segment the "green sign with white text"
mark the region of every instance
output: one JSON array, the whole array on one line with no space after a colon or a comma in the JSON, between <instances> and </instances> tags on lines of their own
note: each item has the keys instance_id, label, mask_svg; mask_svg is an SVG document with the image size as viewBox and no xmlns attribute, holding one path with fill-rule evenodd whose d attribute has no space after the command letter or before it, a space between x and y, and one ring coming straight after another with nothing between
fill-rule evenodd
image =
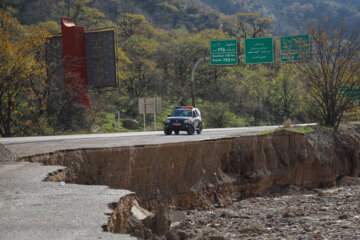
<instances>
[{"instance_id":1,"label":"green sign with white text","mask_svg":"<svg viewBox=\"0 0 360 240\"><path fill-rule=\"evenodd\" d=\"M210 55L211 65L237 65L238 63L238 55L237 40L233 39L231 40L212 40L211 43L211 50Z\"/></svg>"},{"instance_id":2,"label":"green sign with white text","mask_svg":"<svg viewBox=\"0 0 360 240\"><path fill-rule=\"evenodd\" d=\"M296 36L292 36L282 37L280 38L281 52L281 62L290 62L308 60L311 58L310 51L310 36L308 35L300 35Z\"/></svg>"},{"instance_id":3,"label":"green sign with white text","mask_svg":"<svg viewBox=\"0 0 360 240\"><path fill-rule=\"evenodd\" d=\"M253 38L249 39L245 39L245 64L266 63L270 63L274 62L273 40L272 38Z\"/></svg>"}]
</instances>

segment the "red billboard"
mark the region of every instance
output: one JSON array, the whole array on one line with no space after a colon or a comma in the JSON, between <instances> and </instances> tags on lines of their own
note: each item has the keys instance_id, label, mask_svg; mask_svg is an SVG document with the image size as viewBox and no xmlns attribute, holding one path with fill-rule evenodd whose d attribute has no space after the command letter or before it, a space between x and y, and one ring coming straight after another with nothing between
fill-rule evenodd
<instances>
[{"instance_id":1,"label":"red billboard","mask_svg":"<svg viewBox=\"0 0 360 240\"><path fill-rule=\"evenodd\" d=\"M73 103L80 103L89 107L89 103L88 90L93 88L114 87L118 85L116 66L115 35L114 30L104 29L86 32L83 27L76 26L71 18L61 18L62 28L62 33L54 36L50 38L46 45L46 56L48 68L48 74L51 80L51 85L55 91L65 89Z\"/></svg>"}]
</instances>

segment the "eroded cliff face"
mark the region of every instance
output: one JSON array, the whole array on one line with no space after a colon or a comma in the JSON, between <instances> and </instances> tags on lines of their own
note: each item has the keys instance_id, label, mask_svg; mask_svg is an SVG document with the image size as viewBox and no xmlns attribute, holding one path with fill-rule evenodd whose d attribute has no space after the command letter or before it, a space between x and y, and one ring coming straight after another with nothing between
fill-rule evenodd
<instances>
[{"instance_id":1,"label":"eroded cliff face","mask_svg":"<svg viewBox=\"0 0 360 240\"><path fill-rule=\"evenodd\" d=\"M82 149L71 151L62 151L51 154L32 157L24 160L41 162L45 164L62 165L67 167L67 171L61 175L68 182L83 184L97 184L106 185L112 188L128 189L135 192L142 205L150 209L159 202L174 206L187 208L198 207L206 207L209 203L228 202L237 199L260 194L290 185L313 186L323 186L332 185L339 176L359 176L360 168L360 126L344 126L336 134L320 128L315 132L306 135L285 130L263 135L196 142L143 146L96 149Z\"/></svg>"}]
</instances>

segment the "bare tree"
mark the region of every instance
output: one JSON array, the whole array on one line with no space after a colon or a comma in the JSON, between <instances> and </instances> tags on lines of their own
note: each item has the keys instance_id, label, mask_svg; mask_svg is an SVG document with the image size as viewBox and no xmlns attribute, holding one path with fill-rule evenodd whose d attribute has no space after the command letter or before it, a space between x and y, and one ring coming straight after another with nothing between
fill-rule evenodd
<instances>
[{"instance_id":1,"label":"bare tree","mask_svg":"<svg viewBox=\"0 0 360 240\"><path fill-rule=\"evenodd\" d=\"M309 104L316 114L322 125L338 128L345 111L351 108L353 104L353 98L345 95L343 89L353 90L360 88L360 68L359 53L360 49L359 34L360 33L358 28L347 31L343 25L338 29L329 31L321 24L310 26L310 31L312 39L312 59L308 61L295 64L303 72L304 76L306 89L309 95Z\"/></svg>"}]
</instances>

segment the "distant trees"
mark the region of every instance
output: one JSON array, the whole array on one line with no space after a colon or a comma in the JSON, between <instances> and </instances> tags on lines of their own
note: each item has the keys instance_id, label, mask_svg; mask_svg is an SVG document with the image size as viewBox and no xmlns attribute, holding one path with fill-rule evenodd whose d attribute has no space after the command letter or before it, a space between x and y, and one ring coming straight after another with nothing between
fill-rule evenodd
<instances>
[{"instance_id":1,"label":"distant trees","mask_svg":"<svg viewBox=\"0 0 360 240\"><path fill-rule=\"evenodd\" d=\"M137 111L137 98L147 96L161 96L164 110L160 118L167 115L167 110L178 104L191 104L191 68L198 59L209 56L211 40L235 38L239 39L240 53L243 45L242 39L267 36L271 36L274 25L271 18L264 18L258 13L239 13L229 16L219 14L208 8L203 8L195 1L186 5L187 0L168 0L145 1L137 0L109 1L91 0L82 1L54 0L38 0L30 1L18 0L13 2L5 1L1 6L10 10L14 15L21 15L32 7L41 12L45 6L53 7L50 16L34 12L34 23L53 32L59 32L58 16L68 13L77 20L76 24L100 28L104 26L116 26L118 74L120 80L120 89L106 89L111 91L88 92L92 99L92 112L88 109L70 108L71 102L66 102L66 91L60 89L52 90L49 86L54 82L51 78L51 71L47 72L42 53L46 35L41 27L24 27L6 13L1 13L0 46L0 132L1 136L30 135L88 130L97 116L106 116L109 120L101 119L95 120L99 124L109 124L115 111L121 110L125 117L139 118ZM237 66L210 66L209 62L203 61L198 67L195 74L196 90L196 101L202 110L206 127L223 127L268 124L279 124L290 118L295 122L302 121L310 121L306 110L310 109L322 124L336 127L340 122L343 112L351 107L352 99L343 94L345 87L350 90L358 88L360 75L358 33L349 34L343 29L331 32L322 27L313 27L311 32L313 39L313 58L309 62L261 64L246 65L242 59ZM150 17L140 14L145 6L160 11ZM109 8L114 8L109 19L98 10L92 11L99 6L106 12L110 12ZM152 21L159 21L164 29L156 28ZM302 106L306 101L308 108ZM165 10L169 16L162 14ZM128 6L131 11L125 11ZM47 126L49 131L43 129Z\"/></svg>"},{"instance_id":2,"label":"distant trees","mask_svg":"<svg viewBox=\"0 0 360 240\"><path fill-rule=\"evenodd\" d=\"M298 70L289 64L284 64L278 72L277 76L270 81L271 87L270 98L273 105L274 117L278 119L283 122L290 118L291 119L299 119L304 120L300 116L296 115L300 112L302 102L300 102L304 93L302 90L300 83L302 79L300 75Z\"/></svg>"},{"instance_id":3,"label":"distant trees","mask_svg":"<svg viewBox=\"0 0 360 240\"><path fill-rule=\"evenodd\" d=\"M94 0L55 0L56 4L54 7L56 7L60 14L59 18L60 17L64 16L72 18L77 25L83 26L87 29L92 28L96 26L105 21L105 14L100 11L99 9L90 7Z\"/></svg>"},{"instance_id":4,"label":"distant trees","mask_svg":"<svg viewBox=\"0 0 360 240\"><path fill-rule=\"evenodd\" d=\"M42 53L46 38L46 34L44 30L38 27L32 28L22 27L17 20L9 16L7 13L0 10L0 105L0 135L4 137L9 137L26 133L29 128L38 123L41 116L46 108L47 98L46 83L46 67Z\"/></svg>"},{"instance_id":5,"label":"distant trees","mask_svg":"<svg viewBox=\"0 0 360 240\"><path fill-rule=\"evenodd\" d=\"M261 18L258 12L252 13L242 13L240 12L236 14L226 17L224 23L223 29L227 32L232 36L239 38L255 38L264 35L271 26L272 20L271 18L265 17Z\"/></svg>"},{"instance_id":6,"label":"distant trees","mask_svg":"<svg viewBox=\"0 0 360 240\"><path fill-rule=\"evenodd\" d=\"M344 112L352 107L353 99L344 93L343 89L347 89L352 90L360 87L360 60L359 56L360 50L360 32L358 28L349 31L342 26L335 30L330 31L320 24L316 26L311 26L310 31L313 42L313 53L312 60L297 65L304 75L305 86L310 98L308 102L309 106L314 112L319 119L321 124L337 128L341 121Z\"/></svg>"}]
</instances>

